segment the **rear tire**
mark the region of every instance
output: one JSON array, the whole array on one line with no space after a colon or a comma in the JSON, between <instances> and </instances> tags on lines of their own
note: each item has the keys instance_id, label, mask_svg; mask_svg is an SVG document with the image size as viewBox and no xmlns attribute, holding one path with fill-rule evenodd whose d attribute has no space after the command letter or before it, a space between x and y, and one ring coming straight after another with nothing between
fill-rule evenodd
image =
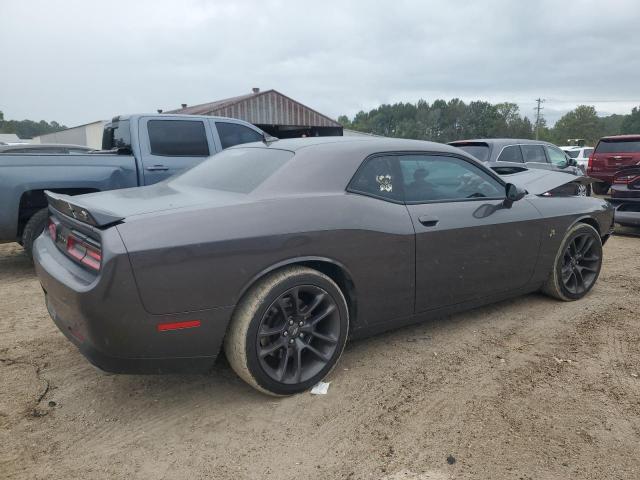
<instances>
[{"instance_id":1,"label":"rear tire","mask_svg":"<svg viewBox=\"0 0 640 480\"><path fill-rule=\"evenodd\" d=\"M606 195L608 192L611 186L609 183L603 182L594 182L592 185L593 194L594 193L597 195Z\"/></svg>"},{"instance_id":2,"label":"rear tire","mask_svg":"<svg viewBox=\"0 0 640 480\"><path fill-rule=\"evenodd\" d=\"M291 266L270 274L259 282L246 293L236 308L224 341L224 351L233 370L251 386L264 393L277 396L294 394L307 390L325 377L336 365L346 343L349 324L347 301L340 289L331 278L315 270L300 266Z\"/></svg>"},{"instance_id":3,"label":"rear tire","mask_svg":"<svg viewBox=\"0 0 640 480\"><path fill-rule=\"evenodd\" d=\"M594 286L600 273L602 262L602 243L600 235L595 228L587 224L580 223L575 225L568 230L555 258L552 270L547 281L541 290L546 294L562 301L573 301L583 298Z\"/></svg>"},{"instance_id":4,"label":"rear tire","mask_svg":"<svg viewBox=\"0 0 640 480\"><path fill-rule=\"evenodd\" d=\"M49 216L48 208L44 208L36 212L27 222L24 228L22 236L22 245L28 257L32 260L33 250L33 244L36 238L40 236L46 227Z\"/></svg>"}]
</instances>

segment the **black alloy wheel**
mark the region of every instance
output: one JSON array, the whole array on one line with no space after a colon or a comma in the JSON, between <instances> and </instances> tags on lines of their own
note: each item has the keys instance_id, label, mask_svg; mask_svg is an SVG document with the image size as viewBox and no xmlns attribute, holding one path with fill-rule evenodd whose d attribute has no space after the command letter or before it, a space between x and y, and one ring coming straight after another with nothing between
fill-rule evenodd
<instances>
[{"instance_id":1,"label":"black alloy wheel","mask_svg":"<svg viewBox=\"0 0 640 480\"><path fill-rule=\"evenodd\" d=\"M592 234L587 232L576 235L568 244L563 254L561 273L561 280L567 291L574 295L582 295L591 289L597 278L600 268L600 264L602 259L600 246Z\"/></svg>"},{"instance_id":2,"label":"black alloy wheel","mask_svg":"<svg viewBox=\"0 0 640 480\"><path fill-rule=\"evenodd\" d=\"M260 366L271 379L279 383L290 384L299 384L311 379L327 366L340 346L341 325L339 309L333 297L320 287L315 285L300 285L289 289L280 295L265 312L259 326L256 341L256 351Z\"/></svg>"}]
</instances>

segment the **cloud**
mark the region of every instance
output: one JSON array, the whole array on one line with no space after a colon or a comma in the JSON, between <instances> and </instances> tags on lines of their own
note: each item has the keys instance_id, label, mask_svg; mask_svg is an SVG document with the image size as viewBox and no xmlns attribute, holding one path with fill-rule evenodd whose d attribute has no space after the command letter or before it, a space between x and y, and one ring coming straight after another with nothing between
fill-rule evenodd
<instances>
[{"instance_id":1,"label":"cloud","mask_svg":"<svg viewBox=\"0 0 640 480\"><path fill-rule=\"evenodd\" d=\"M525 114L532 115L533 100L538 97L548 98L545 108L550 122L579 103L595 104L599 111L624 113L640 102L637 82L640 72L640 46L635 31L640 18L640 4L636 1L556 1L464 0L374 2L218 1L188 0L180 2L160 0L92 2L23 0L4 3L0 20L0 43L4 46L0 82L0 108L8 118L52 119L71 125L120 114L175 108L181 103L196 104L249 92L251 87L274 88L330 116L350 114L388 102L457 97L467 100L517 101Z\"/></svg>"}]
</instances>

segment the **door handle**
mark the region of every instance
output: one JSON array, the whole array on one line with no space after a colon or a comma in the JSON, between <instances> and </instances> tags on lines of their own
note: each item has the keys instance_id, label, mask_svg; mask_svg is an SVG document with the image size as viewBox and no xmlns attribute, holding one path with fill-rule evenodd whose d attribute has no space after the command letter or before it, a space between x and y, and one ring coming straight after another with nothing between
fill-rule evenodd
<instances>
[{"instance_id":1,"label":"door handle","mask_svg":"<svg viewBox=\"0 0 640 480\"><path fill-rule=\"evenodd\" d=\"M436 226L439 221L440 220L436 217L429 215L424 215L418 217L419 222L424 226L429 227Z\"/></svg>"},{"instance_id":2,"label":"door handle","mask_svg":"<svg viewBox=\"0 0 640 480\"><path fill-rule=\"evenodd\" d=\"M146 167L146 170L151 171L166 171L170 168L164 165L152 165L154 166L150 166Z\"/></svg>"}]
</instances>

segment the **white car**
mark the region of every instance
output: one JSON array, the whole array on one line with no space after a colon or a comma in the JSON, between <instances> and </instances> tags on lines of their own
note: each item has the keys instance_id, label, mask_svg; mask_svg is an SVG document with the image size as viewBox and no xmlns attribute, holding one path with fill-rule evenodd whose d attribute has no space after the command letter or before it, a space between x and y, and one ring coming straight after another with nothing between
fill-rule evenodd
<instances>
[{"instance_id":1,"label":"white car","mask_svg":"<svg viewBox=\"0 0 640 480\"><path fill-rule=\"evenodd\" d=\"M575 159L579 168L584 172L586 172L588 161L589 156L593 153L594 147L566 146L559 147L568 154L571 158Z\"/></svg>"}]
</instances>

